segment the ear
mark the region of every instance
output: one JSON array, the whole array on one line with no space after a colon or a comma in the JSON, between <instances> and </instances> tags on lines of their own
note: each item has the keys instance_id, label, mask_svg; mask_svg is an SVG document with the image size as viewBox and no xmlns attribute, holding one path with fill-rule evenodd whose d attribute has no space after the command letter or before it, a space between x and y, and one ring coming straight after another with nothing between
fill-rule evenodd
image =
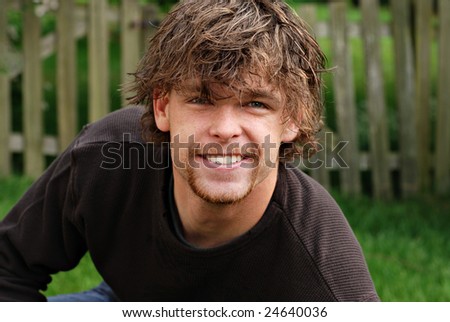
<instances>
[{"instance_id":1,"label":"ear","mask_svg":"<svg viewBox=\"0 0 450 322\"><path fill-rule=\"evenodd\" d=\"M300 130L296 123L291 119L285 124L285 127L282 134L281 141L285 143L289 142L293 142L297 137Z\"/></svg>"},{"instance_id":2,"label":"ear","mask_svg":"<svg viewBox=\"0 0 450 322\"><path fill-rule=\"evenodd\" d=\"M162 94L159 89L155 89L153 95L153 106L155 121L158 129L163 132L167 132L170 130L169 115L169 94Z\"/></svg>"}]
</instances>

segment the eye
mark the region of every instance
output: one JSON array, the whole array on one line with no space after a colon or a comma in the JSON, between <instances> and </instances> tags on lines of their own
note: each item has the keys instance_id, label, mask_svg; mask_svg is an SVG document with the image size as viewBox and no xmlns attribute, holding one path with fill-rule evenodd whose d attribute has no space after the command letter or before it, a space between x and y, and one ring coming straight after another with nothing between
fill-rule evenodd
<instances>
[{"instance_id":1,"label":"eye","mask_svg":"<svg viewBox=\"0 0 450 322\"><path fill-rule=\"evenodd\" d=\"M247 106L254 108L261 109L261 108L266 109L268 108L265 104L257 101L252 101L248 103Z\"/></svg>"},{"instance_id":2,"label":"eye","mask_svg":"<svg viewBox=\"0 0 450 322\"><path fill-rule=\"evenodd\" d=\"M188 102L192 104L196 104L201 105L210 104L210 102L208 98L204 97L197 97L190 99Z\"/></svg>"}]
</instances>

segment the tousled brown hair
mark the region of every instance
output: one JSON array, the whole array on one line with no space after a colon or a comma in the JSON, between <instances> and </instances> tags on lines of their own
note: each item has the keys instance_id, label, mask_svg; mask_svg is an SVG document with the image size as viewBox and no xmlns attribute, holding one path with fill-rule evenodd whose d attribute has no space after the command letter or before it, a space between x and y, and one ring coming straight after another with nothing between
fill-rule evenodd
<instances>
[{"instance_id":1,"label":"tousled brown hair","mask_svg":"<svg viewBox=\"0 0 450 322\"><path fill-rule=\"evenodd\" d=\"M134 74L135 80L125 89L134 95L130 100L130 104L144 104L148 107L142 118L144 140L156 142L169 142L169 134L159 131L156 126L153 113L153 90L158 89L160 95L164 95L173 89L178 90L183 81L200 79L201 84L216 83L227 84L235 90L245 91L248 75L257 76L279 89L284 96L286 104L284 114L285 119L292 118L300 129L296 141L280 151L283 156L289 158L296 154L311 154L315 146L317 133L322 125L321 119L322 109L320 72L324 71L326 59L318 45L301 19L282 0L185 0L178 3L162 22L154 36L149 40L148 49Z\"/></svg>"}]
</instances>

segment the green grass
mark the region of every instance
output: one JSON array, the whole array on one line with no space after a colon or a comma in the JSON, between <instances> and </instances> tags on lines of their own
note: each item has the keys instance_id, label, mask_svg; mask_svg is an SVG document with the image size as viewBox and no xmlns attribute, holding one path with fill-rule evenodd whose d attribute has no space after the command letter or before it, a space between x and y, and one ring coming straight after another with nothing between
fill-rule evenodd
<instances>
[{"instance_id":1,"label":"green grass","mask_svg":"<svg viewBox=\"0 0 450 322\"><path fill-rule=\"evenodd\" d=\"M356 235L362 246L374 281L382 301L450 301L450 240L447 235L450 230L450 200L424 197L405 201L391 201L387 202L375 201L367 197L350 198L334 192L334 196L346 215ZM77 268L69 272L63 272L56 275L45 294L52 295L85 290L96 285L101 279L97 273L88 255L86 255ZM5 215L31 183L29 179L18 177L0 179L0 218Z\"/></svg>"},{"instance_id":2,"label":"green grass","mask_svg":"<svg viewBox=\"0 0 450 322\"><path fill-rule=\"evenodd\" d=\"M450 199L442 199L422 197L414 200L385 202L375 201L366 197L352 198L345 198L335 193L335 198L341 206L362 246L377 289L383 301L450 301L450 240L447 235L450 230Z\"/></svg>"},{"instance_id":3,"label":"green grass","mask_svg":"<svg viewBox=\"0 0 450 322\"><path fill-rule=\"evenodd\" d=\"M88 253L82 259L79 264L74 270L67 272L62 272L57 274L52 277L53 278L52 282L45 293L46 296L50 296L69 293L84 291L90 289L99 284L103 280L97 272Z\"/></svg>"},{"instance_id":4,"label":"green grass","mask_svg":"<svg viewBox=\"0 0 450 322\"><path fill-rule=\"evenodd\" d=\"M0 218L2 218L13 206L16 202L31 184L32 180L25 177L12 177L8 178L0 178Z\"/></svg>"}]
</instances>

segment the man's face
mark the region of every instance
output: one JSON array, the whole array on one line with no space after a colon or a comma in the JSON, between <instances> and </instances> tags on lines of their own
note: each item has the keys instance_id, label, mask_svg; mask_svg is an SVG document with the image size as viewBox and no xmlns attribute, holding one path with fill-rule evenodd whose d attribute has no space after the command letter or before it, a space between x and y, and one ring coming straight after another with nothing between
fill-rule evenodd
<instances>
[{"instance_id":1,"label":"man's face","mask_svg":"<svg viewBox=\"0 0 450 322\"><path fill-rule=\"evenodd\" d=\"M170 131L175 185L180 185L192 190L196 195L208 202L219 204L229 204L237 202L249 195L259 185L268 184L269 177L276 180L278 165L278 156L280 144L294 140L298 130L291 122L282 122L282 116L285 103L282 94L277 90L265 83L255 82L244 92L235 92L227 86L219 84L210 85L208 96L203 96L197 82L185 83L182 91L172 90L167 96L154 100L155 118L160 131Z\"/></svg>"}]
</instances>

